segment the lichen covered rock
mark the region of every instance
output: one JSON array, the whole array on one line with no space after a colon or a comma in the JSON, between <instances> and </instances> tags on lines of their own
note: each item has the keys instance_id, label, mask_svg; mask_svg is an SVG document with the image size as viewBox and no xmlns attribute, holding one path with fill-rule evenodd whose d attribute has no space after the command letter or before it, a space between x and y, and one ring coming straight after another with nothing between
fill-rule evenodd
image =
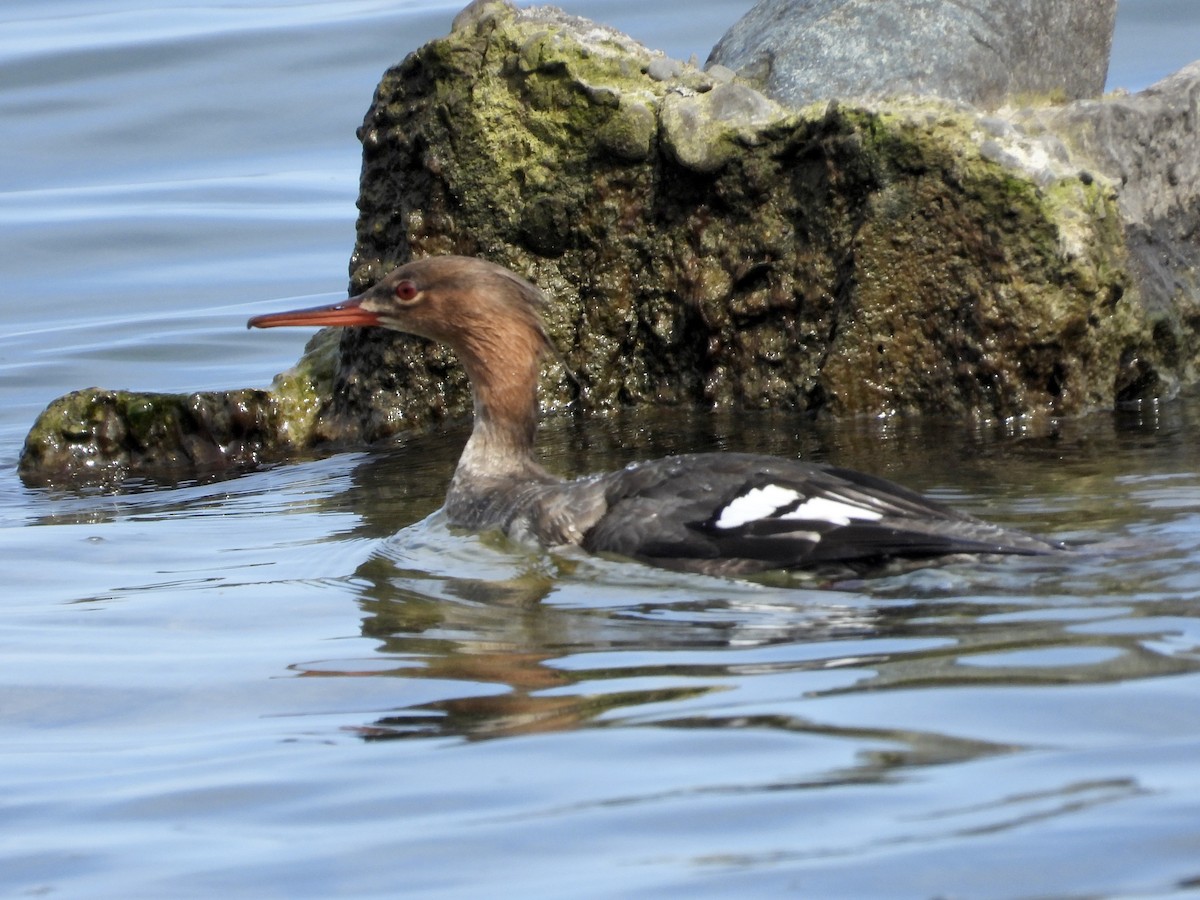
<instances>
[{"instance_id":1,"label":"lichen covered rock","mask_svg":"<svg viewBox=\"0 0 1200 900\"><path fill-rule=\"evenodd\" d=\"M1200 62L1195 62L1137 94L1118 93L1098 101L1082 101L1058 107L1036 107L1013 112L1012 121L1030 133L1053 135L1069 147L1072 159L1094 171L1104 173L1118 187L1118 209L1129 249L1131 277L1154 331L1158 362L1185 382L1194 382L1200 374L1200 190L1200 70Z\"/></svg>"},{"instance_id":2,"label":"lichen covered rock","mask_svg":"<svg viewBox=\"0 0 1200 900\"><path fill-rule=\"evenodd\" d=\"M622 34L549 8L519 11L504 2L481 2L464 9L449 35L422 47L384 75L360 132L364 154L351 288L361 290L410 257L449 253L484 256L530 277L553 299L547 324L564 358L547 365L542 395L548 406L574 401L584 408L650 403L767 407L837 415L945 412L989 418L1075 414L1169 391L1181 364L1167 355L1132 280L1115 184L1072 167L1067 150L1001 126L969 108L936 101L905 101L867 108L829 103L789 112L721 70L707 73L648 50ZM446 349L374 328L319 336L302 364L257 398L252 422L215 415L181 416L187 400L159 401L163 422L148 445L122 437L138 397L99 393L55 402L31 434L21 468L29 478L64 477L112 454L128 472L165 458L185 465L262 460L318 445L353 446L471 410L467 380ZM99 418L92 430L59 424Z\"/></svg>"},{"instance_id":3,"label":"lichen covered rock","mask_svg":"<svg viewBox=\"0 0 1200 900\"><path fill-rule=\"evenodd\" d=\"M1124 243L1112 185L1071 173L1039 185L1030 171L984 155L977 112L932 101L859 109L830 104L790 113L748 88L662 59L617 33L555 13L491 3L473 5L448 38L429 44L385 75L363 127L364 164L353 282L360 289L409 256L451 252L483 255L530 276L557 300L551 329L585 388L582 403L601 406L638 402L770 405L840 414L945 411L992 417L1072 413L1112 404L1131 389L1126 360L1155 363L1154 347L1127 277ZM443 351L376 331L344 334L338 391L323 416L330 437L356 430L374 439L435 396L435 416L467 411L466 385ZM546 395L564 401L566 384L556 372Z\"/></svg>"}]
</instances>

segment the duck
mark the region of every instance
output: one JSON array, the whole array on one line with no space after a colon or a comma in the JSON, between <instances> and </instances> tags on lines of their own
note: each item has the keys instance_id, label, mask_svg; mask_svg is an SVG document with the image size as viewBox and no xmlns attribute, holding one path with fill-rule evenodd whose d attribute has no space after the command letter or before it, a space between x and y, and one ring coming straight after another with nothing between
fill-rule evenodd
<instances>
[{"instance_id":1,"label":"duck","mask_svg":"<svg viewBox=\"0 0 1200 900\"><path fill-rule=\"evenodd\" d=\"M836 466L752 453L694 453L636 462L617 470L565 480L539 464L535 448L539 409L537 394L542 361L555 350L542 318L548 299L534 284L507 268L480 258L448 255L416 259L399 266L361 294L331 305L253 316L247 328L298 326L382 327L447 344L467 372L473 397L473 426L447 490L443 509L449 525L474 532L499 531L518 542L552 548L578 547L589 553L620 557L667 569L715 575L744 576L775 570L815 570L837 566L861 573L899 560L927 564L944 557L1053 554L1064 549L1057 543L965 514L880 477Z\"/></svg>"}]
</instances>

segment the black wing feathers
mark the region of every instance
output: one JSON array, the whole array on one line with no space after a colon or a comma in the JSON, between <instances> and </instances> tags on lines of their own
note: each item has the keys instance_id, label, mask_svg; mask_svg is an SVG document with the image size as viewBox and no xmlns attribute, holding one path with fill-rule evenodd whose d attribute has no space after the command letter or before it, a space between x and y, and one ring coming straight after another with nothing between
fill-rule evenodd
<instances>
[{"instance_id":1,"label":"black wing feathers","mask_svg":"<svg viewBox=\"0 0 1200 900\"><path fill-rule=\"evenodd\" d=\"M879 563L898 557L923 557L959 553L1035 554L1053 552L1056 547L1037 538L994 526L935 502L884 479L849 470L737 453L672 457L635 465L605 478L607 512L584 536L585 549L618 553L677 568L734 573L838 563Z\"/></svg>"}]
</instances>

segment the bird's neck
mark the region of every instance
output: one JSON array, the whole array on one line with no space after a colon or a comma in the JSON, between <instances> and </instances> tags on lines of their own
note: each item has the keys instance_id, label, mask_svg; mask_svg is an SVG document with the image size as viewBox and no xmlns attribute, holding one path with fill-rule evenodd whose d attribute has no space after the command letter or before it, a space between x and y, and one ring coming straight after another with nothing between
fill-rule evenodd
<instances>
[{"instance_id":1,"label":"bird's neck","mask_svg":"<svg viewBox=\"0 0 1200 900\"><path fill-rule=\"evenodd\" d=\"M473 431L460 458L454 480L457 485L527 478L539 480L545 475L535 461L534 449L538 416L537 393L540 369L541 347L533 342L513 338L507 342L492 342L479 346L457 348L460 360L466 369L472 387L474 407Z\"/></svg>"}]
</instances>

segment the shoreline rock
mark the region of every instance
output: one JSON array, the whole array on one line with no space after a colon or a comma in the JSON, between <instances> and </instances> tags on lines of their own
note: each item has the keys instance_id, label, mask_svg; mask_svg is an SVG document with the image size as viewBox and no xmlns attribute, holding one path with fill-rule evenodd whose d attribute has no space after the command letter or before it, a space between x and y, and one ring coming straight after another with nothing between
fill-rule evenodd
<instances>
[{"instance_id":1,"label":"shoreline rock","mask_svg":"<svg viewBox=\"0 0 1200 900\"><path fill-rule=\"evenodd\" d=\"M542 397L548 407L607 408L638 403L788 408L802 414L940 413L990 419L1061 416L1170 396L1178 382L1192 378L1199 320L1180 304L1144 301L1126 231L1121 182L1105 175L1068 118L1056 122L1052 109L986 114L965 104L913 98L869 105L831 102L789 111L739 81L668 59L613 30L550 8L521 11L496 0L464 9L447 37L428 43L384 74L359 134L364 150L351 290L357 292L412 256L453 253L484 256L530 277L552 300L547 323L576 382L556 362L546 368ZM245 466L324 448L360 446L471 411L466 379L446 349L379 329L318 333L300 363L246 407L257 426L247 431L208 402L186 426L130 429L126 420L157 409L169 421L186 399L96 391L54 401L30 432L19 470L29 484L153 474L161 463ZM102 436L119 433L157 436L114 444ZM1103 115L1084 117L1099 132Z\"/></svg>"}]
</instances>

